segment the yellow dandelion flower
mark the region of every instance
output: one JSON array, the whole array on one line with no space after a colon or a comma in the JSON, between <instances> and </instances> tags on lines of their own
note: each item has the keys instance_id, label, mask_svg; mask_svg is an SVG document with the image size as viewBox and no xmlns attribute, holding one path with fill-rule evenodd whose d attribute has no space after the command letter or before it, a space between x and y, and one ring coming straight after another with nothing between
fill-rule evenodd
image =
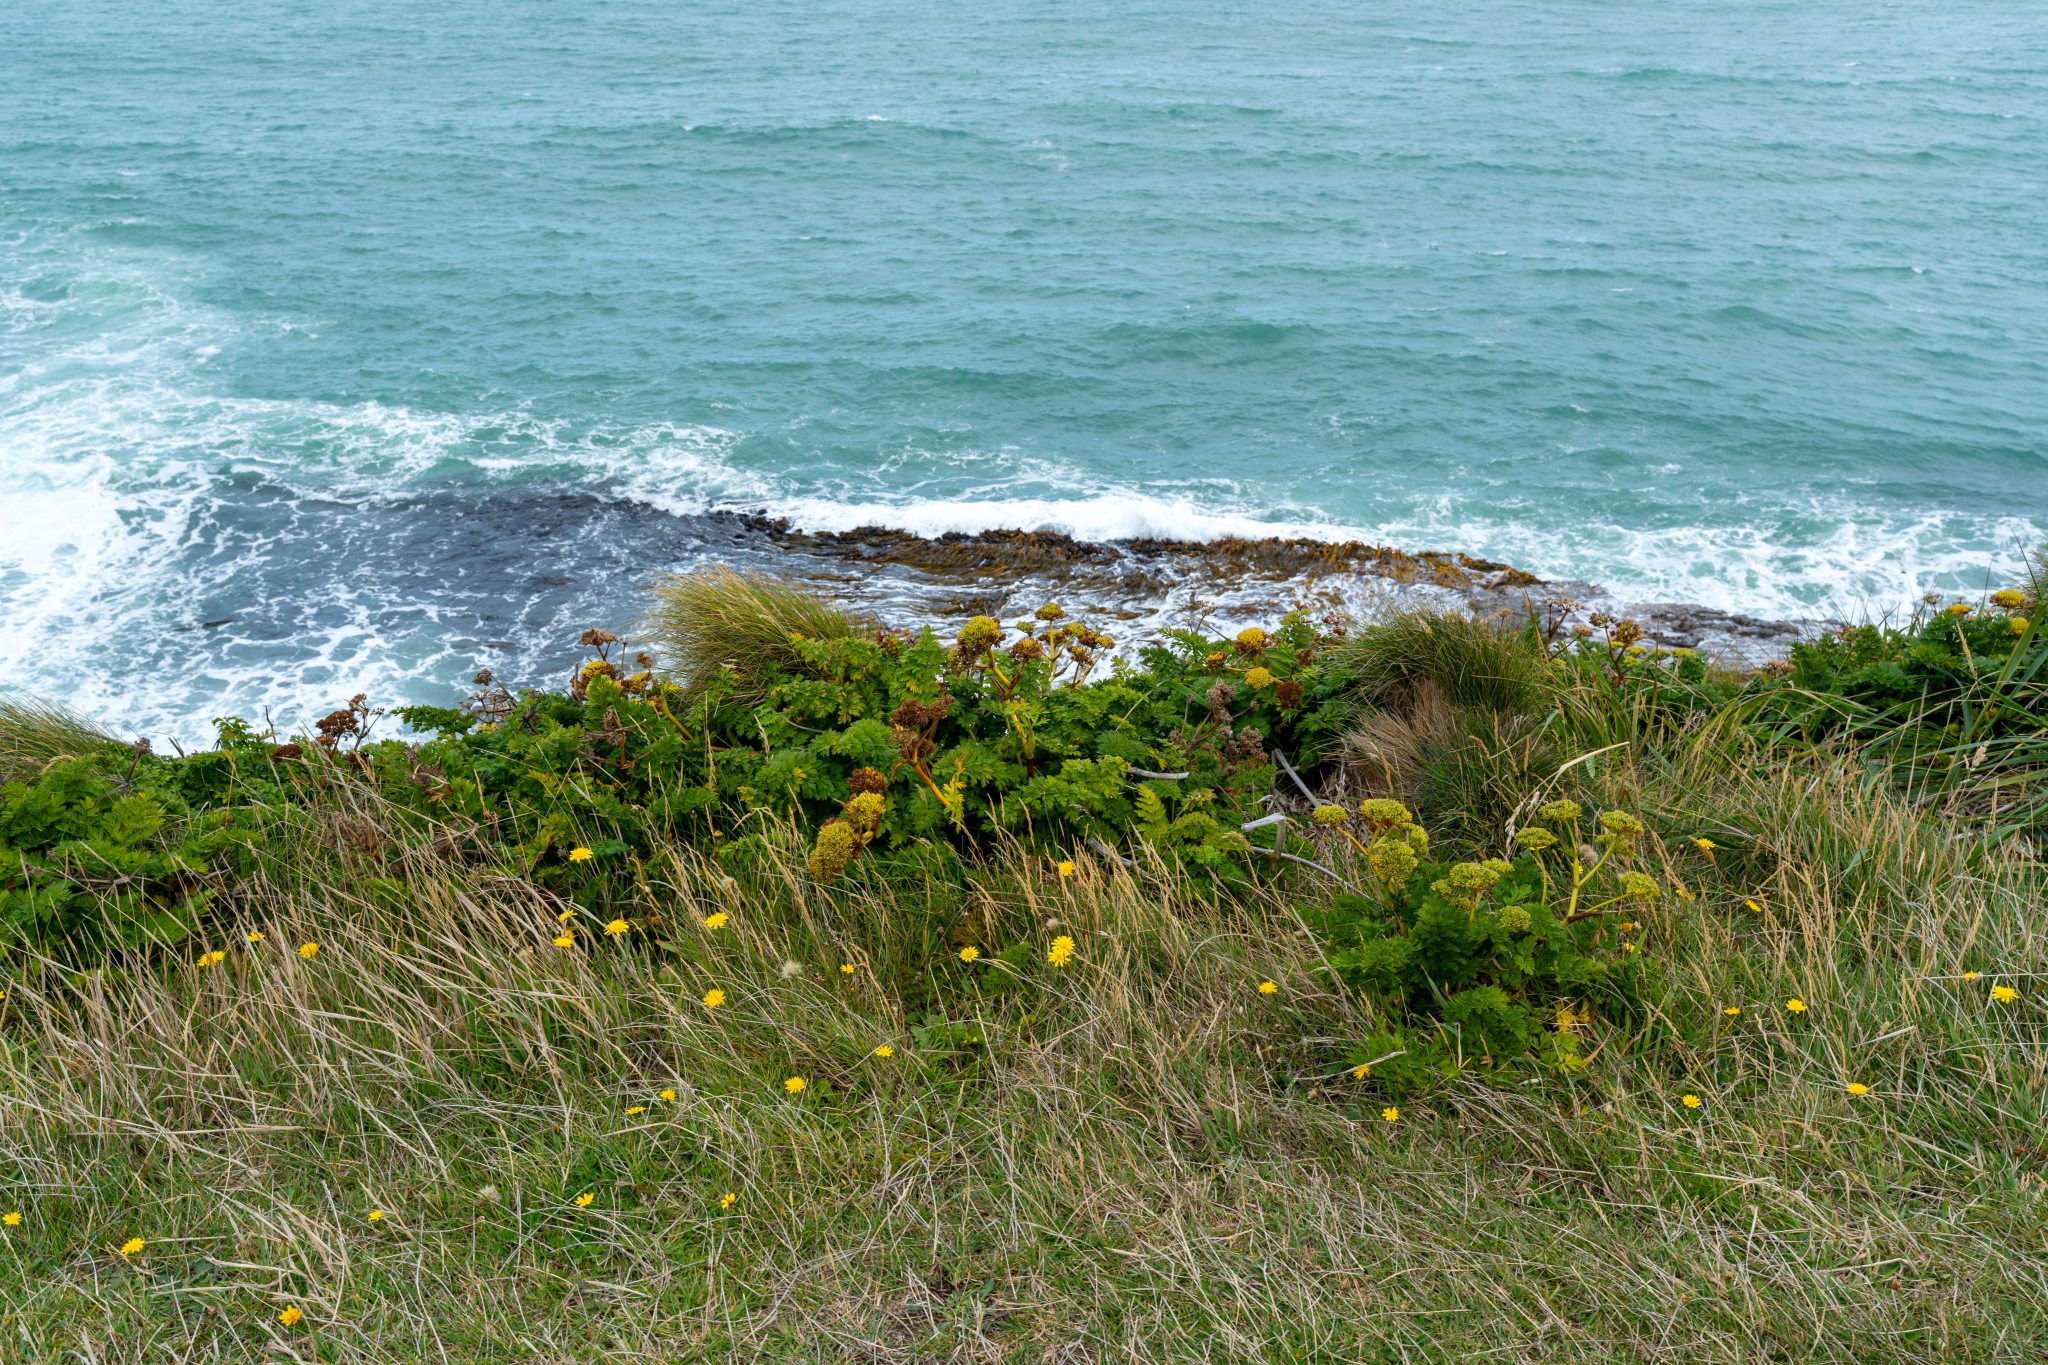
<instances>
[{"instance_id":1,"label":"yellow dandelion flower","mask_svg":"<svg viewBox=\"0 0 2048 1365\"><path fill-rule=\"evenodd\" d=\"M1279 989L1276 982L1269 979L1261 982L1258 986L1259 993L1270 996L1276 994Z\"/></svg>"},{"instance_id":2,"label":"yellow dandelion flower","mask_svg":"<svg viewBox=\"0 0 2048 1365\"><path fill-rule=\"evenodd\" d=\"M840 969L843 974L850 975L855 973L856 969L855 964L846 963L841 965Z\"/></svg>"},{"instance_id":3,"label":"yellow dandelion flower","mask_svg":"<svg viewBox=\"0 0 2048 1365\"><path fill-rule=\"evenodd\" d=\"M1731 1006L1727 1007L1723 1010L1724 1015L1731 1017L1739 1016L1742 1012L1740 1007Z\"/></svg>"},{"instance_id":4,"label":"yellow dandelion flower","mask_svg":"<svg viewBox=\"0 0 2048 1365\"><path fill-rule=\"evenodd\" d=\"M1693 841L1698 848L1704 852L1710 852L1718 846L1713 841L1704 837L1698 837Z\"/></svg>"},{"instance_id":5,"label":"yellow dandelion flower","mask_svg":"<svg viewBox=\"0 0 2048 1365\"><path fill-rule=\"evenodd\" d=\"M558 916L558 923L567 923L579 913L577 909L573 907L561 912Z\"/></svg>"},{"instance_id":6,"label":"yellow dandelion flower","mask_svg":"<svg viewBox=\"0 0 2048 1365\"><path fill-rule=\"evenodd\" d=\"M1756 913L1762 913L1763 907L1754 900L1746 900L1744 903L1749 910Z\"/></svg>"},{"instance_id":7,"label":"yellow dandelion flower","mask_svg":"<svg viewBox=\"0 0 2048 1365\"><path fill-rule=\"evenodd\" d=\"M367 1213L367 1221L374 1223L382 1221L385 1217L385 1212L379 1209L373 1209Z\"/></svg>"},{"instance_id":8,"label":"yellow dandelion flower","mask_svg":"<svg viewBox=\"0 0 2048 1365\"><path fill-rule=\"evenodd\" d=\"M297 950L302 959L311 960L317 953L320 945L316 942L309 942L301 945Z\"/></svg>"},{"instance_id":9,"label":"yellow dandelion flower","mask_svg":"<svg viewBox=\"0 0 2048 1365\"><path fill-rule=\"evenodd\" d=\"M1639 928L1637 923L1630 921L1623 921L1618 926L1619 930L1623 932L1632 932Z\"/></svg>"},{"instance_id":10,"label":"yellow dandelion flower","mask_svg":"<svg viewBox=\"0 0 2048 1365\"><path fill-rule=\"evenodd\" d=\"M1696 1110L1701 1107L1703 1102L1699 1096L1689 1093L1681 1096L1681 1101L1687 1108Z\"/></svg>"},{"instance_id":11,"label":"yellow dandelion flower","mask_svg":"<svg viewBox=\"0 0 2048 1365\"><path fill-rule=\"evenodd\" d=\"M728 923L729 917L726 912L717 912L704 918L703 925L706 929L715 930L722 928Z\"/></svg>"},{"instance_id":12,"label":"yellow dandelion flower","mask_svg":"<svg viewBox=\"0 0 2048 1365\"><path fill-rule=\"evenodd\" d=\"M1637 945L1630 943L1624 943L1622 946L1625 952L1634 954L1639 951Z\"/></svg>"},{"instance_id":13,"label":"yellow dandelion flower","mask_svg":"<svg viewBox=\"0 0 2048 1365\"><path fill-rule=\"evenodd\" d=\"M249 930L246 936L247 943L254 944L264 941L265 935L261 930Z\"/></svg>"},{"instance_id":14,"label":"yellow dandelion flower","mask_svg":"<svg viewBox=\"0 0 2048 1365\"><path fill-rule=\"evenodd\" d=\"M1352 1069L1352 1074L1355 1079L1363 1080L1371 1075L1369 1064L1361 1064Z\"/></svg>"},{"instance_id":15,"label":"yellow dandelion flower","mask_svg":"<svg viewBox=\"0 0 2048 1365\"><path fill-rule=\"evenodd\" d=\"M587 1191L576 1196L573 1202L578 1208L586 1208L593 1202L595 1197L594 1192Z\"/></svg>"},{"instance_id":16,"label":"yellow dandelion flower","mask_svg":"<svg viewBox=\"0 0 2048 1365\"><path fill-rule=\"evenodd\" d=\"M224 951L217 950L201 955L198 960L198 965L203 966L215 965L224 960L226 955Z\"/></svg>"},{"instance_id":17,"label":"yellow dandelion flower","mask_svg":"<svg viewBox=\"0 0 2048 1365\"><path fill-rule=\"evenodd\" d=\"M610 936L619 936L629 933L630 927L625 919L615 919L606 924L605 933Z\"/></svg>"},{"instance_id":18,"label":"yellow dandelion flower","mask_svg":"<svg viewBox=\"0 0 2048 1365\"><path fill-rule=\"evenodd\" d=\"M1994 1000L2001 1003L2010 1003L2018 998L2018 991L2010 986L1998 985L1993 987L1991 993Z\"/></svg>"},{"instance_id":19,"label":"yellow dandelion flower","mask_svg":"<svg viewBox=\"0 0 2048 1365\"><path fill-rule=\"evenodd\" d=\"M295 1326L304 1316L296 1305L288 1305L278 1316L279 1323L286 1327Z\"/></svg>"},{"instance_id":20,"label":"yellow dandelion flower","mask_svg":"<svg viewBox=\"0 0 2048 1365\"><path fill-rule=\"evenodd\" d=\"M143 1251L145 1244L144 1239L135 1237L126 1242L120 1249L122 1255L132 1257Z\"/></svg>"},{"instance_id":21,"label":"yellow dandelion flower","mask_svg":"<svg viewBox=\"0 0 2048 1365\"><path fill-rule=\"evenodd\" d=\"M872 1055L879 1058L886 1059L893 1056L893 1047L889 1045L885 1044L875 1048Z\"/></svg>"},{"instance_id":22,"label":"yellow dandelion flower","mask_svg":"<svg viewBox=\"0 0 2048 1365\"><path fill-rule=\"evenodd\" d=\"M552 940L555 946L566 949L573 947L575 940L573 934L566 932Z\"/></svg>"},{"instance_id":23,"label":"yellow dandelion flower","mask_svg":"<svg viewBox=\"0 0 2048 1365\"><path fill-rule=\"evenodd\" d=\"M594 855L591 849L584 847L577 847L568 854L569 861L576 863L580 863L591 859Z\"/></svg>"},{"instance_id":24,"label":"yellow dandelion flower","mask_svg":"<svg viewBox=\"0 0 2048 1365\"><path fill-rule=\"evenodd\" d=\"M803 1077L792 1076L785 1080L783 1089L791 1095L800 1094L807 1086L807 1082Z\"/></svg>"},{"instance_id":25,"label":"yellow dandelion flower","mask_svg":"<svg viewBox=\"0 0 2048 1365\"><path fill-rule=\"evenodd\" d=\"M1970 971L1962 974L1962 979L1966 982L1974 982L1980 978L1981 973L1976 971Z\"/></svg>"},{"instance_id":26,"label":"yellow dandelion flower","mask_svg":"<svg viewBox=\"0 0 2048 1365\"><path fill-rule=\"evenodd\" d=\"M1786 1001L1786 1011L1796 1014L1805 1012L1807 1007L1801 999L1791 998Z\"/></svg>"},{"instance_id":27,"label":"yellow dandelion flower","mask_svg":"<svg viewBox=\"0 0 2048 1365\"><path fill-rule=\"evenodd\" d=\"M973 946L961 948L958 955L962 962L971 963L978 959L980 955L978 948Z\"/></svg>"},{"instance_id":28,"label":"yellow dandelion flower","mask_svg":"<svg viewBox=\"0 0 2048 1365\"><path fill-rule=\"evenodd\" d=\"M1062 935L1055 938L1048 951L1047 959L1049 964L1059 968L1067 965L1074 955L1076 946L1073 937Z\"/></svg>"},{"instance_id":29,"label":"yellow dandelion flower","mask_svg":"<svg viewBox=\"0 0 2048 1365\"><path fill-rule=\"evenodd\" d=\"M1868 1093L1868 1087L1861 1083L1849 1083L1846 1088L1848 1093L1853 1096L1861 1096Z\"/></svg>"},{"instance_id":30,"label":"yellow dandelion flower","mask_svg":"<svg viewBox=\"0 0 2048 1365\"><path fill-rule=\"evenodd\" d=\"M657 1098L664 1102L674 1102L676 1098L676 1092L672 1089L665 1089L660 1091Z\"/></svg>"},{"instance_id":31,"label":"yellow dandelion flower","mask_svg":"<svg viewBox=\"0 0 2048 1365\"><path fill-rule=\"evenodd\" d=\"M711 1009L717 1009L726 1002L726 993L721 989L714 988L707 992L702 999L704 1006Z\"/></svg>"},{"instance_id":32,"label":"yellow dandelion flower","mask_svg":"<svg viewBox=\"0 0 2048 1365\"><path fill-rule=\"evenodd\" d=\"M633 1116L647 1112L647 1106L634 1106L625 1111L627 1116Z\"/></svg>"},{"instance_id":33,"label":"yellow dandelion flower","mask_svg":"<svg viewBox=\"0 0 2048 1365\"><path fill-rule=\"evenodd\" d=\"M1398 1108L1390 1106L1382 1109L1381 1114L1383 1121L1391 1123L1398 1121L1400 1116Z\"/></svg>"},{"instance_id":34,"label":"yellow dandelion flower","mask_svg":"<svg viewBox=\"0 0 2048 1365\"><path fill-rule=\"evenodd\" d=\"M18 1211L11 1211L0 1217L0 1222L9 1227L20 1226L23 1220L23 1215Z\"/></svg>"},{"instance_id":35,"label":"yellow dandelion flower","mask_svg":"<svg viewBox=\"0 0 2048 1365\"><path fill-rule=\"evenodd\" d=\"M719 1202L721 1209L728 1209L733 1206L737 1199L737 1194L733 1192L727 1192L720 1198Z\"/></svg>"},{"instance_id":36,"label":"yellow dandelion flower","mask_svg":"<svg viewBox=\"0 0 2048 1365\"><path fill-rule=\"evenodd\" d=\"M1058 873L1063 878L1074 876L1075 864L1070 860L1061 860L1058 865Z\"/></svg>"}]
</instances>

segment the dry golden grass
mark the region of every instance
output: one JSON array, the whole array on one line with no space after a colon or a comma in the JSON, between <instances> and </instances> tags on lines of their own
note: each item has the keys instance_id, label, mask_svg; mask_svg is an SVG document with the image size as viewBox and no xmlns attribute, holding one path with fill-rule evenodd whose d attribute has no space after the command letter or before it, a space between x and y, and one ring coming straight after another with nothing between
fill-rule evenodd
<instances>
[{"instance_id":1,"label":"dry golden grass","mask_svg":"<svg viewBox=\"0 0 2048 1365\"><path fill-rule=\"evenodd\" d=\"M178 963L82 977L15 959L0 1024L0 1168L8 1172L0 1358L12 1361L1436 1361L2035 1361L2048 1337L2042 1026L2048 957L2037 867L1975 846L1865 787L1851 766L1746 766L1725 745L1595 774L1665 830L1672 872L1693 894L1645 917L1644 946L1668 967L1646 1026L1590 1025L1588 1071L1567 1081L1475 1067L1419 1096L1389 1099L1334 1060L1373 1025L1372 1006L1331 988L1288 905L1322 890L1307 881L1224 906L1082 856L1072 879L1014 851L956 886L809 885L800 838L735 879L683 848L646 870L666 949L612 941L584 923L574 950L554 948L558 906L527 886L412 854L403 869L371 868L300 821L280 821L269 880L244 889L236 923ZM1014 990L974 989L956 950L1025 942L1034 953ZM1042 959L1056 931L1080 945L1063 970ZM352 819L377 820L367 796L338 792ZM919 1028L949 1002L958 1032ZM2014 1006L1990 1000L1993 980L2022 988Z\"/></svg>"}]
</instances>

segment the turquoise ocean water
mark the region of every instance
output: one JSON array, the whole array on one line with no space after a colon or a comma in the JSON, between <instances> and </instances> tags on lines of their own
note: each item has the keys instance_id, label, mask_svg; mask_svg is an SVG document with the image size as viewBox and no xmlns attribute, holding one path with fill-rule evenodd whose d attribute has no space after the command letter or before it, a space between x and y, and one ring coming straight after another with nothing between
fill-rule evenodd
<instances>
[{"instance_id":1,"label":"turquoise ocean water","mask_svg":"<svg viewBox=\"0 0 2048 1365\"><path fill-rule=\"evenodd\" d=\"M629 617L648 574L719 550L719 509L762 510L812 528L1054 526L1088 537L1292 532L1461 549L1646 598L1680 598L1774 615L1854 611L2001 582L2048 523L2048 29L2038 4L1724 3L939 3L235 3L12 0L0 20L0 677L125 724L190 737L225 710L315 716L349 693L442 701L479 661L513 674L557 660L574 629Z\"/></svg>"}]
</instances>

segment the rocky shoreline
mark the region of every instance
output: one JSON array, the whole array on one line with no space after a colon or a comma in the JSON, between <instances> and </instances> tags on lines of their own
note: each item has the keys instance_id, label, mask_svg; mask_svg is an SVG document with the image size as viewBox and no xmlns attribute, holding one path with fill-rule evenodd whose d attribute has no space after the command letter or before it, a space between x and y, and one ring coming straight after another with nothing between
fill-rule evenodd
<instances>
[{"instance_id":1,"label":"rocky shoreline","mask_svg":"<svg viewBox=\"0 0 2048 1365\"><path fill-rule=\"evenodd\" d=\"M1728 668L1756 668L1785 657L1791 645L1840 625L1832 620L1768 620L1687 603L1627 601L1590 582L1546 579L1514 566L1447 551L1411 551L1392 546L1283 537L1200 542L1152 539L1089 543L1054 531L997 530L930 537L876 525L843 532L805 532L766 517L738 515L733 529L779 568L844 597L854 594L892 620L986 613L1007 621L1053 599L1075 613L1126 622L1118 646L1132 650L1166 628L1213 620L1218 626L1265 622L1292 609L1361 615L1420 606L1450 606L1538 621L1549 634L1589 625L1596 615L1636 621L1649 639L1665 647L1695 649Z\"/></svg>"}]
</instances>

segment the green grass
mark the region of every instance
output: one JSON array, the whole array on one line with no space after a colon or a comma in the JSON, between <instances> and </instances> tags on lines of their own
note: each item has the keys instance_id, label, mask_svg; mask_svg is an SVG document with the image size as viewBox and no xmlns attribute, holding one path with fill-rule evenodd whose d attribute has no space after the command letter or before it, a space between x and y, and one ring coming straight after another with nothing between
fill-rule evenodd
<instances>
[{"instance_id":1,"label":"green grass","mask_svg":"<svg viewBox=\"0 0 2048 1365\"><path fill-rule=\"evenodd\" d=\"M118 745L123 741L96 723L59 704L24 694L0 694L0 783L29 778L58 757L83 754L106 745Z\"/></svg>"},{"instance_id":2,"label":"green grass","mask_svg":"<svg viewBox=\"0 0 2048 1365\"><path fill-rule=\"evenodd\" d=\"M647 634L660 653L665 673L692 698L705 694L721 671L731 671L739 697L757 696L756 682L772 665L790 666L796 657L788 638L794 633L813 639L835 639L867 633L876 623L833 604L804 586L771 574L739 572L723 566L709 566L687 574L666 576L656 583Z\"/></svg>"},{"instance_id":3,"label":"green grass","mask_svg":"<svg viewBox=\"0 0 2048 1365\"><path fill-rule=\"evenodd\" d=\"M14 956L0 1013L0 1198L24 1216L0 1238L0 1359L460 1361L2037 1361L2048 1338L2048 1141L2042 1134L2048 946L2039 866L1897 802L1845 755L1771 756L1712 726L1693 737L1602 754L1576 770L1594 791L1642 810L1688 898L1670 897L1642 917L1641 947L1664 967L1644 1018L1586 1025L1587 1070L1566 1080L1475 1065L1419 1094L1392 1096L1342 1072L1341 1049L1377 1025L1372 1005L1333 988L1291 908L1326 892L1311 873L1223 905L1079 852L1075 875L1005 852L958 885L809 884L797 831L772 832L778 853L736 877L678 847L643 868L664 948L584 930L577 949L555 949L557 904L528 886L410 852L404 890L331 832L336 817L377 820L370 796L338 788L333 809L278 820L268 878L241 888L234 922L177 961L86 975ZM1014 989L956 956L1022 942L1031 954ZM970 1028L918 1031L931 1002L951 1001ZM1080 943L1064 970L1042 962L1054 932Z\"/></svg>"},{"instance_id":4,"label":"green grass","mask_svg":"<svg viewBox=\"0 0 2048 1365\"><path fill-rule=\"evenodd\" d=\"M1433 684L1452 705L1509 713L1529 710L1543 698L1546 670L1545 652L1539 643L1511 622L1470 616L1465 613L1423 609L1392 615L1361 631L1336 651L1340 665L1355 675L1361 692L1368 698L1402 707L1423 683Z\"/></svg>"}]
</instances>

